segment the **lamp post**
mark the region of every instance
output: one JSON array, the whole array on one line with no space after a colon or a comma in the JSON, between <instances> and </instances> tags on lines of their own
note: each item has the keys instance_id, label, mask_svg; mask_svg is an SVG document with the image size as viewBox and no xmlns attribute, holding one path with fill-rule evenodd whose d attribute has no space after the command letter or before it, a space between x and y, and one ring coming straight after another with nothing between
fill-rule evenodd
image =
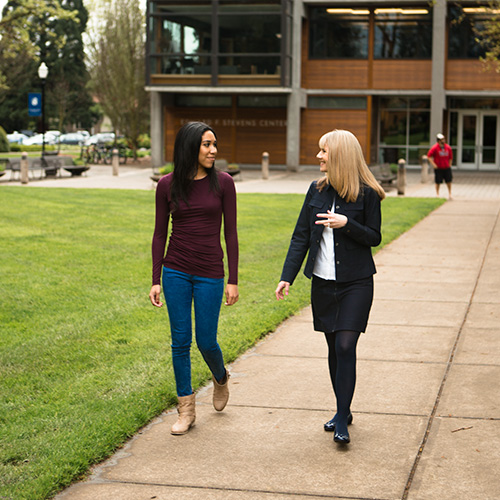
<instances>
[{"instance_id":1,"label":"lamp post","mask_svg":"<svg viewBox=\"0 0 500 500\"><path fill-rule=\"evenodd\" d=\"M42 95L42 136L43 134L42 141L42 164L46 161L44 160L45 150L45 94L45 85L48 74L48 66L43 61L38 68L38 75L41 81Z\"/></svg>"}]
</instances>

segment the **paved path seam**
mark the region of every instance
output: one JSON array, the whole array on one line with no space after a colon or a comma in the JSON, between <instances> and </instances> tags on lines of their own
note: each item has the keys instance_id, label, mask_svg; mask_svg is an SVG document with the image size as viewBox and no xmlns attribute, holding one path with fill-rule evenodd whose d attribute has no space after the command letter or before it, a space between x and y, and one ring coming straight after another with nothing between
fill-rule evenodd
<instances>
[{"instance_id":1,"label":"paved path seam","mask_svg":"<svg viewBox=\"0 0 500 500\"><path fill-rule=\"evenodd\" d=\"M468 302L468 305L454 341L446 366L445 372L438 391L434 405L430 414L425 432L406 484L403 495L401 500L407 500L416 473L423 453L427 443L441 399L451 368L453 365L459 342L471 308L472 304L485 263L486 257L492 241L494 233L500 217L500 212L497 211L496 220L490 230L490 234L482 256L481 263L478 270L473 289Z\"/></svg>"}]
</instances>

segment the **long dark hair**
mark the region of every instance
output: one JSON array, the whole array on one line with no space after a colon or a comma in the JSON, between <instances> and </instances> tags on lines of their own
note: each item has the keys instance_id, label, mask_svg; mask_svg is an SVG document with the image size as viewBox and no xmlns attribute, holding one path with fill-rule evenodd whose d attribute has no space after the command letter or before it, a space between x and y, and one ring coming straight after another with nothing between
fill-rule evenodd
<instances>
[{"instance_id":1,"label":"long dark hair","mask_svg":"<svg viewBox=\"0 0 500 500\"><path fill-rule=\"evenodd\" d=\"M178 208L178 203L181 199L187 204L190 189L193 181L198 171L198 161L200 148L203 134L207 131L211 131L216 138L215 132L208 124L201 122L189 122L181 127L176 136L174 147L173 161L174 165L173 176L171 188L171 198L175 209ZM206 170L210 184L210 190L218 192L219 186L217 173L215 166Z\"/></svg>"}]
</instances>

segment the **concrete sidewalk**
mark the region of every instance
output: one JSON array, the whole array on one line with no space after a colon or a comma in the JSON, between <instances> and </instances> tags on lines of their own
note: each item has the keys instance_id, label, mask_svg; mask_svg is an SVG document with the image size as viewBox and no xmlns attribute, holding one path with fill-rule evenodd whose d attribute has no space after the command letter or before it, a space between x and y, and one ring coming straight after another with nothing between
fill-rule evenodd
<instances>
[{"instance_id":1,"label":"concrete sidewalk","mask_svg":"<svg viewBox=\"0 0 500 500\"><path fill-rule=\"evenodd\" d=\"M81 176L73 177L67 172L61 169L61 176L54 178L30 179L27 186L32 187L100 188L107 189L129 189L154 190L157 184L151 178L153 171L148 167L127 164L119 166L119 172L117 176L112 175L112 167L108 165L92 165L89 171ZM311 181L320 177L319 167L305 167L299 172L288 172L283 169L272 168L269 173L269 180L262 179L261 170L256 168L244 168L241 174L235 177L235 183L238 193L258 192L263 193L288 193L305 194ZM457 200L469 200L473 199L488 200L500 200L500 172L454 171L453 190L453 198ZM435 190L431 175L427 183L422 183L420 170L408 169L406 176L407 181L404 195L415 197L435 197ZM13 185L20 186L19 175L13 178L9 171L0 180L0 187ZM387 192L388 197L398 196L396 188L392 187ZM447 188L443 185L440 192L441 197L447 198Z\"/></svg>"},{"instance_id":2,"label":"concrete sidewalk","mask_svg":"<svg viewBox=\"0 0 500 500\"><path fill-rule=\"evenodd\" d=\"M211 384L197 394L197 423L185 437L170 436L170 428L176 417L175 410L163 413L106 462L96 467L86 481L73 485L56 497L61 500L214 499L263 500L293 498L391 499L430 500L498 500L500 493L499 361L498 338L500 319L500 194L487 196L493 182L486 182L476 190L472 183L461 189L458 181L454 201L448 202L376 255L375 298L368 329L359 342L358 381L353 406L354 421L350 429L352 443L343 449L332 442L333 435L323 431L323 423L333 415L333 395L329 380L324 337L312 329L310 308L285 322L272 334L231 365L230 400L225 412L216 413L211 406ZM237 182L238 192L258 191L259 179ZM428 188L433 196L433 184L423 186L416 182L407 188L412 192ZM303 194L310 180L296 177L287 181L300 183Z\"/></svg>"}]
</instances>

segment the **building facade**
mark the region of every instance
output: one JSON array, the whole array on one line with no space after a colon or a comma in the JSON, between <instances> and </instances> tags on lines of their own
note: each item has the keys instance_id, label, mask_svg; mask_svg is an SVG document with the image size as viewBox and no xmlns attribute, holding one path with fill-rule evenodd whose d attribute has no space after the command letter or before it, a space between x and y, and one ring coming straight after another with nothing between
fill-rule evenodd
<instances>
[{"instance_id":1,"label":"building facade","mask_svg":"<svg viewBox=\"0 0 500 500\"><path fill-rule=\"evenodd\" d=\"M335 128L350 130L358 137L368 163L395 163L403 157L409 165L418 165L439 132L443 132L454 151L454 166L459 169L500 171L500 75L493 71L486 71L480 59L486 48L477 41L477 31L486 18L496 14L485 3L438 0L431 2L400 1L272 0L149 0L147 11L147 89L151 94L151 128L153 165L158 166L172 159L173 143L176 132L185 121L200 120L209 123L217 132L220 157L231 163L258 164L264 151L269 152L271 164L285 165L291 170L316 163L319 136Z\"/></svg>"}]
</instances>

